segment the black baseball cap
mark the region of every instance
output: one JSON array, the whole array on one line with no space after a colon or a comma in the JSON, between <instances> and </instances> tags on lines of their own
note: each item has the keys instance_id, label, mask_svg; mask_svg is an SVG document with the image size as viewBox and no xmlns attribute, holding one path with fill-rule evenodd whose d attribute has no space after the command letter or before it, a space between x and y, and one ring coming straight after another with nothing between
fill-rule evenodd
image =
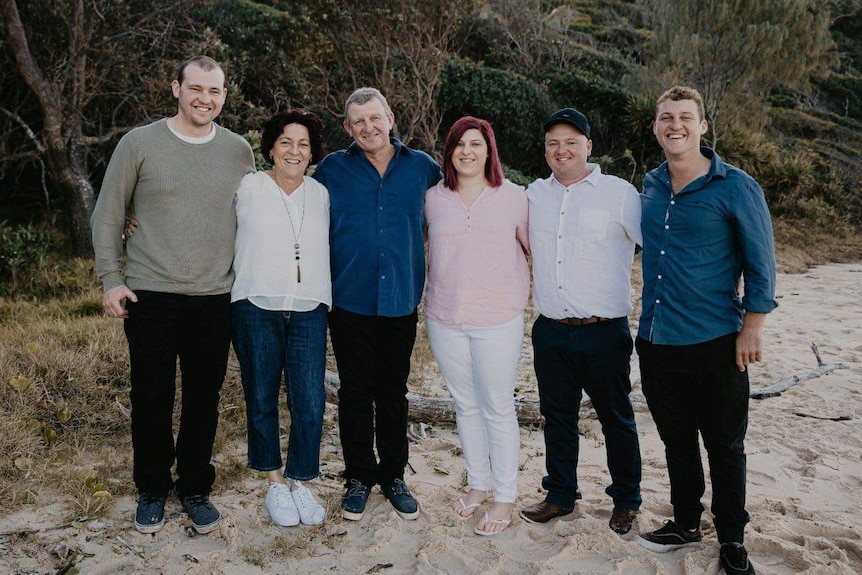
<instances>
[{"instance_id":1,"label":"black baseball cap","mask_svg":"<svg viewBox=\"0 0 862 575\"><path fill-rule=\"evenodd\" d=\"M563 123L571 125L583 133L589 140L590 136L590 126L585 115L575 109L569 108L564 108L552 114L544 125L544 131L548 132L551 127L557 124Z\"/></svg>"}]
</instances>

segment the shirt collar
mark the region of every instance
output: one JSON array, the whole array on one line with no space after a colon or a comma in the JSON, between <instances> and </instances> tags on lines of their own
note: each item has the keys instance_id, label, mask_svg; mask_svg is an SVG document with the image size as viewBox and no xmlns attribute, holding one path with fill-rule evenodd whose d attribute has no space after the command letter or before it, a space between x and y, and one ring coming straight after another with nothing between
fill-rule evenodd
<instances>
[{"instance_id":1,"label":"shirt collar","mask_svg":"<svg viewBox=\"0 0 862 575\"><path fill-rule=\"evenodd\" d=\"M402 150L410 150L398 139L390 136L389 140L391 144L395 147L395 152L394 157L398 157ZM346 153L352 155L365 154L355 141L350 144L346 150Z\"/></svg>"},{"instance_id":2,"label":"shirt collar","mask_svg":"<svg viewBox=\"0 0 862 575\"><path fill-rule=\"evenodd\" d=\"M589 172L585 177L572 185L576 185L582 182L588 182L596 188L599 184L602 174L601 169L599 165L594 163L587 163L587 167ZM550 179L554 184L563 188L568 188L558 180L552 172Z\"/></svg>"}]
</instances>

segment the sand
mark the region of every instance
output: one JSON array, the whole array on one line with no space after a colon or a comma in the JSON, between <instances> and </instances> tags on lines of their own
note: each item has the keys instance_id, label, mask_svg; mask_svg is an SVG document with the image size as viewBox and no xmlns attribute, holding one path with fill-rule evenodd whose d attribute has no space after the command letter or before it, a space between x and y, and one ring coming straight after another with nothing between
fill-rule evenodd
<instances>
[{"instance_id":1,"label":"sand","mask_svg":"<svg viewBox=\"0 0 862 575\"><path fill-rule=\"evenodd\" d=\"M188 520L173 497L168 503L166 528L154 535L139 535L131 524L135 503L132 497L116 498L101 519L69 524L73 511L59 504L0 517L0 573L56 573L74 554L77 573L252 574L266 573L501 574L719 574L717 541L708 511L703 518L704 540L700 547L656 555L635 543L635 531L657 529L671 514L663 448L645 404L637 402L637 420L643 459L643 505L632 533L621 537L607 529L612 503L603 493L608 480L601 429L591 412L583 411L579 477L583 498L571 515L539 526L516 519L507 531L495 537L479 537L472 532L476 519L462 523L448 507L465 484L454 426L429 427L426 440L413 444L406 479L423 508L417 521L403 521L375 488L361 522L342 521L337 512L341 466L337 438L331 424L325 440L323 474L311 487L330 506L330 518L322 527L275 527L263 506L264 482L251 470L234 485L218 488L212 499L226 515L220 527L210 535L189 537L184 530ZM862 344L862 264L820 266L799 275L779 275L779 308L769 316L765 330L765 359L751 369L752 387L759 388L818 366L809 345L816 343L825 362L844 361L851 367L798 384L777 397L752 402L746 448L748 455L748 509L753 519L746 530L746 544L758 574L856 574L862 571ZM519 505L528 505L542 498L540 480L544 473L544 446L540 428L522 428ZM522 370L524 396L536 396L528 343ZM633 357L634 398L640 397L637 357ZM335 406L327 405L327 419L335 418ZM709 487L703 503L709 507Z\"/></svg>"}]
</instances>

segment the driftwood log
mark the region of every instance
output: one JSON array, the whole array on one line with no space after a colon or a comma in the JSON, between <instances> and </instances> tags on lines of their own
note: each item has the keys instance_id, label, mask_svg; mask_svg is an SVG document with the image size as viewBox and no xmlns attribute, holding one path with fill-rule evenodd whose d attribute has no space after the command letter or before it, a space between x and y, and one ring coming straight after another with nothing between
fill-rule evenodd
<instances>
[{"instance_id":1,"label":"driftwood log","mask_svg":"<svg viewBox=\"0 0 862 575\"><path fill-rule=\"evenodd\" d=\"M784 391L797 384L810 379L817 378L838 369L851 369L848 364L841 362L834 362L827 364L823 362L816 344L812 342L811 349L815 356L818 366L816 369L787 377L773 385L768 387L750 391L750 397L754 399L762 399L779 396Z\"/></svg>"},{"instance_id":2,"label":"driftwood log","mask_svg":"<svg viewBox=\"0 0 862 575\"><path fill-rule=\"evenodd\" d=\"M441 423L455 423L454 401L450 398L430 397L408 393L409 409L409 418L413 421ZM749 393L752 399L761 399L777 396L791 387L806 380L819 377L837 369L849 369L849 365L841 362L823 363L816 345L812 343L811 348L818 362L818 368L807 372L790 376L769 387L753 390ZM523 425L540 425L543 419L540 413L538 401L516 398L515 407L519 423ZM327 371L325 377L326 401L338 405L338 390L340 382L337 374ZM635 411L647 411L645 398L640 392L634 391L630 395ZM581 403L581 410L592 410L590 399L585 396Z\"/></svg>"},{"instance_id":3,"label":"driftwood log","mask_svg":"<svg viewBox=\"0 0 862 575\"><path fill-rule=\"evenodd\" d=\"M409 420L416 421L442 423L455 423L454 401L450 398L430 397L408 393L407 397L409 402ZM515 407L518 420L520 425L539 425L544 421L540 413L538 400L515 398ZM338 405L338 388L340 384L337 374L327 371L325 377L326 401ZM631 398L636 410L646 409L645 400L641 394L636 392L631 394ZM580 406L581 410L588 410L592 408L589 398L584 397Z\"/></svg>"}]
</instances>

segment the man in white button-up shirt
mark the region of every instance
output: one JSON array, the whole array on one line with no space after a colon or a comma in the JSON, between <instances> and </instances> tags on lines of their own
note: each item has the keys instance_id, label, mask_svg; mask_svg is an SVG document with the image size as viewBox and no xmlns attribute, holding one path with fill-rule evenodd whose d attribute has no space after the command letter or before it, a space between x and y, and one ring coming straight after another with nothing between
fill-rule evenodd
<instances>
[{"instance_id":1,"label":"man in white button-up shirt","mask_svg":"<svg viewBox=\"0 0 862 575\"><path fill-rule=\"evenodd\" d=\"M533 259L533 302L541 315L534 324L532 335L544 430L547 474L541 485L548 491L544 501L523 509L520 516L530 522L543 522L571 512L581 495L578 489L577 468L579 446L578 413L583 391L589 395L601 423L607 447L608 465L612 481L605 491L615 502L609 525L616 533L627 534L640 505L641 458L633 411L630 401L630 359L633 347L627 316L633 310L630 299L630 274L636 245L641 243L641 206L638 192L628 181L602 173L598 165L586 162L592 150L589 122L581 112L568 108L554 113L545 124L545 158L553 173L549 178L535 181L526 191L529 202L529 233Z\"/></svg>"}]
</instances>

